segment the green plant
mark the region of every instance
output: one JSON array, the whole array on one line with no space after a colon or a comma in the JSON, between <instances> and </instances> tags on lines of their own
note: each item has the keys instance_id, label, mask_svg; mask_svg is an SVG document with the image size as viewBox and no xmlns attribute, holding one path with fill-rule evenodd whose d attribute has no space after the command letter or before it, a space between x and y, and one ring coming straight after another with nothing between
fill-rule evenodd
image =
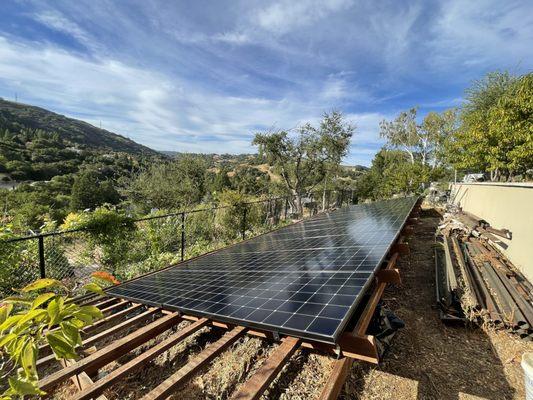
<instances>
[{"instance_id":1,"label":"green plant","mask_svg":"<svg viewBox=\"0 0 533 400\"><path fill-rule=\"evenodd\" d=\"M72 213L68 215L61 229L80 229L85 231L88 235L91 249L101 249L101 262L112 271L115 272L115 268L124 261L124 255L128 253L132 245L132 241L136 228L133 218L127 216L113 208L105 207L100 207L92 212Z\"/></svg>"},{"instance_id":2,"label":"green plant","mask_svg":"<svg viewBox=\"0 0 533 400\"><path fill-rule=\"evenodd\" d=\"M45 394L38 386L39 379L36 368L36 363L39 353L39 347L43 344L48 344L53 352L57 359L77 359L76 347L82 344L80 330L102 316L101 310L94 306L78 306L69 295L67 288L59 281L52 279L40 279L19 290L19 296L5 298L0 305L0 372L2 379L0 386L5 391L0 397L3 400L21 397L28 395L41 395ZM102 293L101 288L94 282L86 286L86 290Z\"/></svg>"}]
</instances>

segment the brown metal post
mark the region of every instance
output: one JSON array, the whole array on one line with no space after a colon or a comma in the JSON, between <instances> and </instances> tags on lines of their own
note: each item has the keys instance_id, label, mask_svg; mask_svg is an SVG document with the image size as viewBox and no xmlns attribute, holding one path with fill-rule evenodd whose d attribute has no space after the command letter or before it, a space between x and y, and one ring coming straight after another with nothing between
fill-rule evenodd
<instances>
[{"instance_id":1,"label":"brown metal post","mask_svg":"<svg viewBox=\"0 0 533 400\"><path fill-rule=\"evenodd\" d=\"M185 212L182 212L181 215L181 261L185 260L184 259L185 251Z\"/></svg>"},{"instance_id":2,"label":"brown metal post","mask_svg":"<svg viewBox=\"0 0 533 400\"><path fill-rule=\"evenodd\" d=\"M45 278L46 276L45 264L44 245L44 237L39 235L38 240L38 248L39 256L40 276L41 278Z\"/></svg>"},{"instance_id":3,"label":"brown metal post","mask_svg":"<svg viewBox=\"0 0 533 400\"><path fill-rule=\"evenodd\" d=\"M246 222L247 208L245 205L243 211L242 229L242 240L245 240L246 228Z\"/></svg>"}]
</instances>

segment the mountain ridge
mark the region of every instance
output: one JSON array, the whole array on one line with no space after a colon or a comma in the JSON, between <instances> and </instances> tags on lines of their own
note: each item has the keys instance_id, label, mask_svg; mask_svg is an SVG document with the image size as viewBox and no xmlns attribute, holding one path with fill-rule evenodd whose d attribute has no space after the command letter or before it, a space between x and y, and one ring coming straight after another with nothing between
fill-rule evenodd
<instances>
[{"instance_id":1,"label":"mountain ridge","mask_svg":"<svg viewBox=\"0 0 533 400\"><path fill-rule=\"evenodd\" d=\"M87 122L73 118L36 106L28 104L10 101L0 98L0 129L13 129L14 126L38 129L52 133L57 133L64 139L70 142L74 145L83 146L92 149L106 150L139 154L145 153L152 154L160 154L155 150L150 148L114 132L99 128Z\"/></svg>"}]
</instances>

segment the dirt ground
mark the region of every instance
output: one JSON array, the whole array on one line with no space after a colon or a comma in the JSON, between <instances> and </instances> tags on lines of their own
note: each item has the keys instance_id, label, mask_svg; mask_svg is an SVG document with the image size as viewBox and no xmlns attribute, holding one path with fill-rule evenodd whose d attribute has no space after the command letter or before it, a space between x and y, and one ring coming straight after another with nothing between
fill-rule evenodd
<instances>
[{"instance_id":1,"label":"dirt ground","mask_svg":"<svg viewBox=\"0 0 533 400\"><path fill-rule=\"evenodd\" d=\"M388 288L384 295L385 302L407 325L395 338L392 347L378 368L356 362L344 389L343 398L367 400L374 399L521 399L525 398L523 376L520 364L522 352L533 351L533 344L522 340L506 332L487 331L477 328L453 327L445 326L439 319L435 304L435 281L432 238L441 215L430 209L424 209L413 236L409 238L410 255L401 258L399 263L403 284L401 288Z\"/></svg>"},{"instance_id":2,"label":"dirt ground","mask_svg":"<svg viewBox=\"0 0 533 400\"><path fill-rule=\"evenodd\" d=\"M446 327L439 319L435 304L434 262L433 257L433 237L440 215L433 210L425 208L409 242L411 254L400 259L399 266L404 284L400 287L387 289L384 296L385 304L406 322L406 327L397 334L390 349L381 365L377 367L362 363L354 363L341 395L341 399L489 399L524 399L523 375L520 366L520 356L525 350L533 351L533 343L520 340L505 332L487 332L478 328ZM214 360L210 367L192 379L170 398L176 399L227 399L256 371L276 346L256 338L244 337ZM105 392L108 399L138 399L182 366L192 357L224 334L220 329L204 328L160 356L151 364ZM285 399L300 400L317 398L331 371L332 358L303 350L296 352L263 396L263 400ZM66 384L55 392L54 398L70 399L75 390L72 385ZM128 354L102 371L101 376L132 358L135 354ZM155 341L134 352L138 354ZM158 337L157 342L169 334L165 333ZM189 323L184 321L179 328Z\"/></svg>"}]
</instances>

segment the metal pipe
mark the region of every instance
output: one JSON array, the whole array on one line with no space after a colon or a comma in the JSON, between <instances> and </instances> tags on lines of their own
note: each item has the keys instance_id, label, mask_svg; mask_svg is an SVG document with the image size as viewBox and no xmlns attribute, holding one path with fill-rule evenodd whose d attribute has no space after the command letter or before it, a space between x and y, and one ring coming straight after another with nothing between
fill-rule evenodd
<instances>
[{"instance_id":1,"label":"metal pipe","mask_svg":"<svg viewBox=\"0 0 533 400\"><path fill-rule=\"evenodd\" d=\"M482 293L481 299L483 303L483 307L488 311L489 317L493 322L494 324L498 324L502 323L500 316L500 310L498 306L494 301L491 294L488 290L480 273L471 256L470 251L471 247L469 243L465 243L466 250L464 254L465 254L467 262L467 266L468 264Z\"/></svg>"},{"instance_id":2,"label":"metal pipe","mask_svg":"<svg viewBox=\"0 0 533 400\"><path fill-rule=\"evenodd\" d=\"M481 268L482 273L490 287L495 294L502 309L504 317L512 324L511 326L513 330L521 328L524 329L528 329L529 325L526 319L507 292L489 262L483 262L484 268Z\"/></svg>"},{"instance_id":3,"label":"metal pipe","mask_svg":"<svg viewBox=\"0 0 533 400\"><path fill-rule=\"evenodd\" d=\"M456 291L458 287L454 269L453 267L453 263L449 246L449 238L446 234L443 237L443 244L445 255L446 274L448 285L451 291Z\"/></svg>"},{"instance_id":4,"label":"metal pipe","mask_svg":"<svg viewBox=\"0 0 533 400\"><path fill-rule=\"evenodd\" d=\"M491 267L502 283L510 296L509 300L514 302L521 312L523 316L529 325L530 329L533 325L533 306L524 299L524 298L512 284L503 271L508 269L505 265L495 258L493 256L481 243L476 243L479 250L489 258L497 267L491 264Z\"/></svg>"},{"instance_id":5,"label":"metal pipe","mask_svg":"<svg viewBox=\"0 0 533 400\"><path fill-rule=\"evenodd\" d=\"M479 307L481 295L477 286L474 282L474 279L471 272L467 266L464 257L463 252L461 251L459 243L457 237L451 236L450 238L453 246L455 255L463 276L465 283L469 290L469 294L471 298L474 308Z\"/></svg>"}]
</instances>

